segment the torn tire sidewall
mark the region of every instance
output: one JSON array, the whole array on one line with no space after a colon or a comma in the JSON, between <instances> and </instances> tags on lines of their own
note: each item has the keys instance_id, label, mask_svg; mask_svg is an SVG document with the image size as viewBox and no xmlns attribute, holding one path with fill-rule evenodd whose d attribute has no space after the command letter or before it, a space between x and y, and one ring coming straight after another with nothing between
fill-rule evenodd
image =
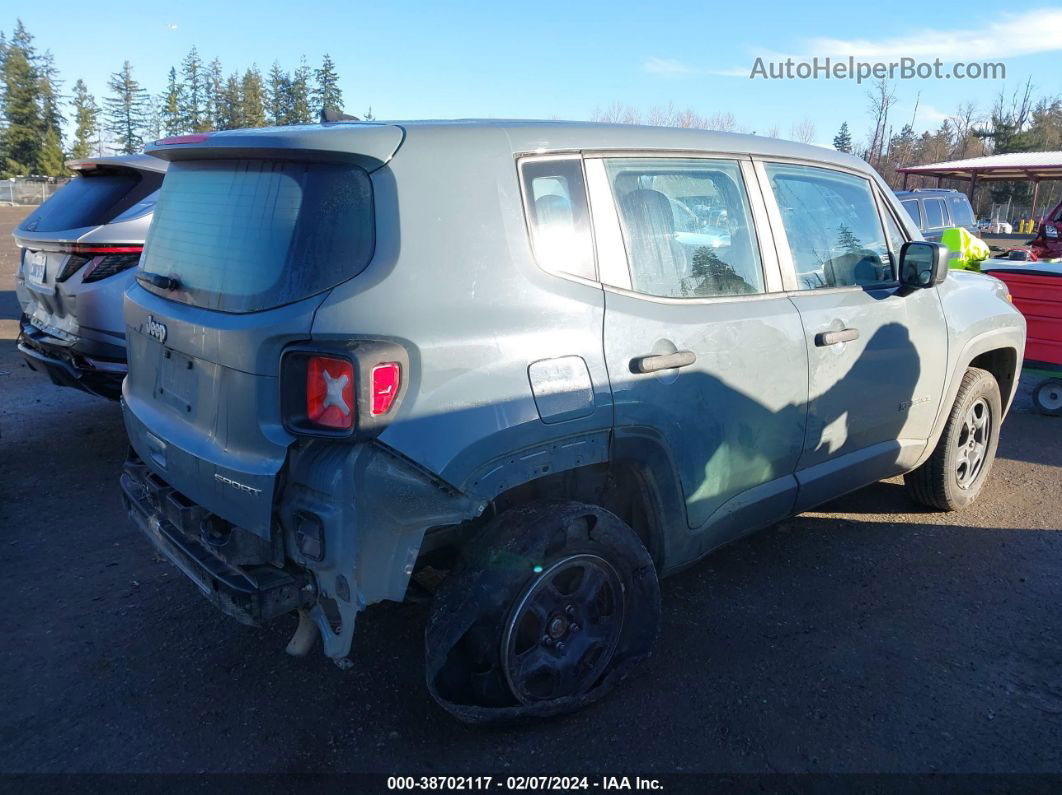
<instances>
[{"instance_id":1,"label":"torn tire sidewall","mask_svg":"<svg viewBox=\"0 0 1062 795\"><path fill-rule=\"evenodd\" d=\"M653 560L632 530L616 516L596 506L567 502L518 507L496 517L464 548L461 560L438 590L426 631L426 679L430 694L453 715L468 723L502 723L557 715L574 711L601 698L649 655L658 630L660 610L659 584ZM527 705L485 706L457 702L439 688L439 678L451 652L475 625L501 626L515 598L535 579L534 566L560 554L585 551L605 556L617 569L624 584L624 626L608 671L593 688L582 694ZM585 532L584 516L594 518L588 537L577 537ZM556 547L563 537L563 549Z\"/></svg>"}]
</instances>

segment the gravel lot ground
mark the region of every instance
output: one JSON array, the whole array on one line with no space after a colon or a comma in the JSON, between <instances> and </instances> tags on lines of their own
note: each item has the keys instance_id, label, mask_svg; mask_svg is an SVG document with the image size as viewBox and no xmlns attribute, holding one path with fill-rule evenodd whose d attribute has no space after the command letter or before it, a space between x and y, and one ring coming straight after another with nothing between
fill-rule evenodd
<instances>
[{"instance_id":1,"label":"gravel lot ground","mask_svg":"<svg viewBox=\"0 0 1062 795\"><path fill-rule=\"evenodd\" d=\"M927 513L909 501L897 480L881 483L721 550L691 570L664 582L664 621L656 652L644 670L603 703L581 714L547 724L491 731L458 725L431 702L423 683L421 639L426 613L423 606L382 605L363 614L355 644L356 668L345 675L319 654L298 661L282 653L294 620L259 630L242 627L218 614L170 564L157 561L120 509L117 480L126 445L118 405L53 385L24 366L16 352L15 250L8 233L26 210L0 208L0 548L5 586L0 597L0 772L29 771L363 771L399 773L842 772L1062 772L1062 419L1042 417L1031 411L1026 383L1004 427L999 458L981 502L958 514Z\"/></svg>"}]
</instances>

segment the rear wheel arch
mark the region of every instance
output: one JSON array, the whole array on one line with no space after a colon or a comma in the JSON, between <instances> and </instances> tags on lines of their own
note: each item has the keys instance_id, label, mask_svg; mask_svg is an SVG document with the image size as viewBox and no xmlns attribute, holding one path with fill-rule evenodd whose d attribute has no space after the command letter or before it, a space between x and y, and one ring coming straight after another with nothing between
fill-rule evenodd
<instances>
[{"instance_id":1,"label":"rear wheel arch","mask_svg":"<svg viewBox=\"0 0 1062 795\"><path fill-rule=\"evenodd\" d=\"M547 501L567 500L598 506L616 515L633 529L647 549L659 571L671 568L676 557L675 537L671 529L686 527L685 504L670 455L662 441L648 432L632 431L614 433L609 445L607 460L552 472L525 481L500 492L491 499L491 509L478 523L511 508Z\"/></svg>"}]
</instances>

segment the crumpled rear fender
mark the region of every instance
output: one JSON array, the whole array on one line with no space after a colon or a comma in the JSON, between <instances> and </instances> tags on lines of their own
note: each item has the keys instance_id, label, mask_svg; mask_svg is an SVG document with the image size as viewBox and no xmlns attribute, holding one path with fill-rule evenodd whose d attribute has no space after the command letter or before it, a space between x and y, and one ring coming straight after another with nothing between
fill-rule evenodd
<instances>
[{"instance_id":1,"label":"crumpled rear fender","mask_svg":"<svg viewBox=\"0 0 1062 795\"><path fill-rule=\"evenodd\" d=\"M350 649L357 613L371 604L385 600L402 601L427 528L456 524L479 515L484 505L460 493L379 443L349 445L322 440L309 440L292 447L279 515L289 557L313 573L318 596L309 616L319 627L326 655L345 667ZM307 554L300 545L300 535L319 533L322 541L318 555Z\"/></svg>"}]
</instances>

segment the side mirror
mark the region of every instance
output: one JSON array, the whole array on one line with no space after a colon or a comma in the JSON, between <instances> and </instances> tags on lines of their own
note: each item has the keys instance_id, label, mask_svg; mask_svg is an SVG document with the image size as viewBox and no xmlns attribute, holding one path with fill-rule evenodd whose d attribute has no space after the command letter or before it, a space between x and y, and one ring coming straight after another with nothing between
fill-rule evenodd
<instances>
[{"instance_id":1,"label":"side mirror","mask_svg":"<svg viewBox=\"0 0 1062 795\"><path fill-rule=\"evenodd\" d=\"M935 286L943 282L948 273L948 248L941 244L923 241L911 241L902 246L900 256L900 281L905 287L924 288Z\"/></svg>"}]
</instances>

